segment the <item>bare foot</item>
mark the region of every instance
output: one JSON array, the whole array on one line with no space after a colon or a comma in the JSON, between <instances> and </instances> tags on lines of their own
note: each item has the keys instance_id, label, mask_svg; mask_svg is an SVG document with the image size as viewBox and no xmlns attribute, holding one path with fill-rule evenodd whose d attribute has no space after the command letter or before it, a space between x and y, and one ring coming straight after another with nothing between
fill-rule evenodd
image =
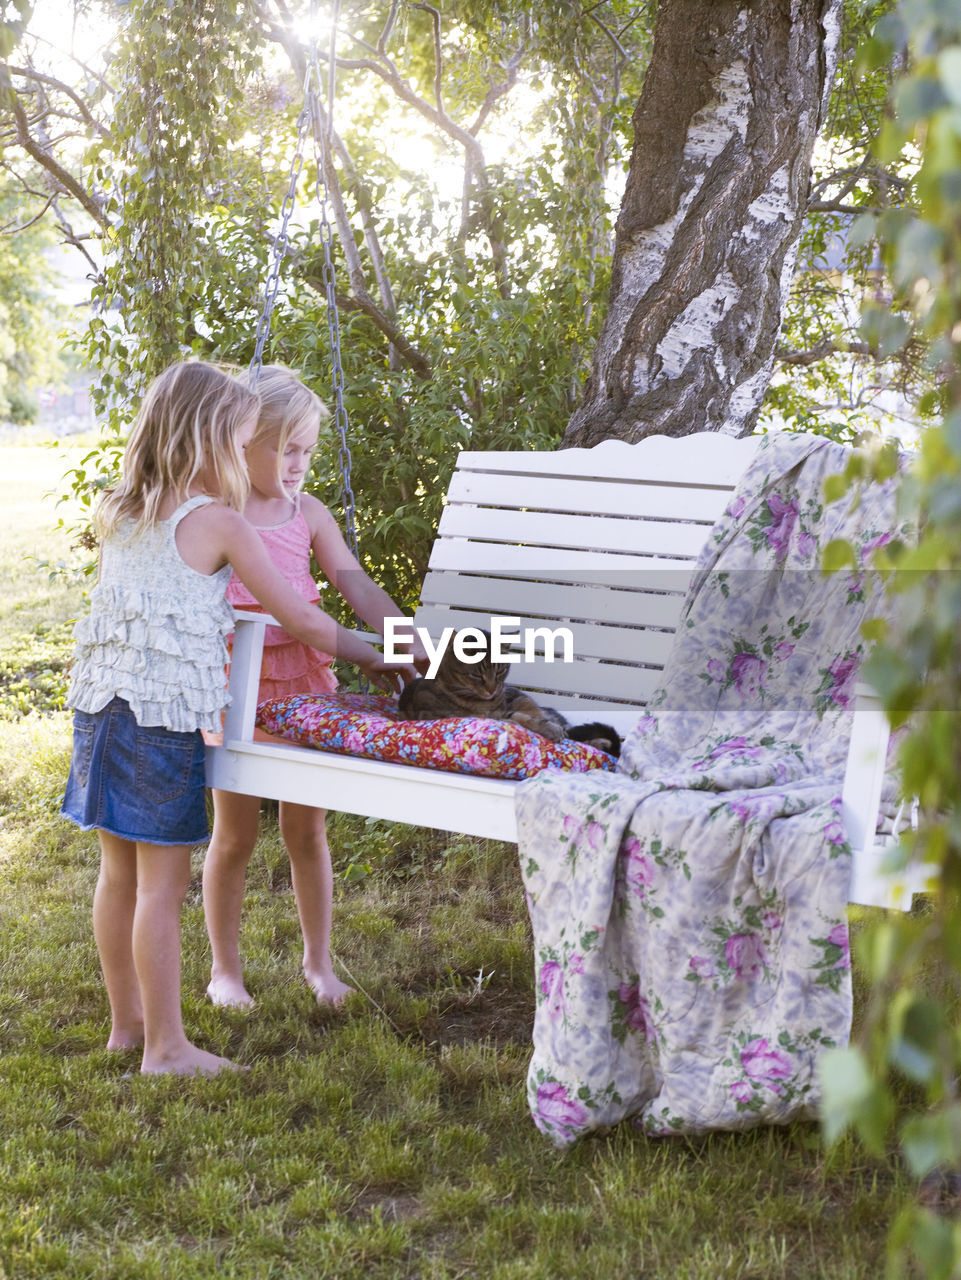
<instances>
[{"instance_id":1,"label":"bare foot","mask_svg":"<svg viewBox=\"0 0 961 1280\"><path fill-rule=\"evenodd\" d=\"M246 991L242 980L226 977L214 978L212 977L206 989L207 996L215 1006L220 1007L243 1009L252 1008L255 1004L253 997Z\"/></svg>"},{"instance_id":2,"label":"bare foot","mask_svg":"<svg viewBox=\"0 0 961 1280\"><path fill-rule=\"evenodd\" d=\"M310 973L305 968L304 973L305 980L317 999L318 1003L329 1003L335 1006L340 1005L346 997L354 993L355 989L340 981L332 972L318 973Z\"/></svg>"},{"instance_id":3,"label":"bare foot","mask_svg":"<svg viewBox=\"0 0 961 1280\"><path fill-rule=\"evenodd\" d=\"M145 1053L141 1068L141 1074L169 1074L214 1076L224 1071L244 1071L249 1069L228 1059L203 1050L187 1041L180 1051L162 1055L149 1059Z\"/></svg>"},{"instance_id":4,"label":"bare foot","mask_svg":"<svg viewBox=\"0 0 961 1280\"><path fill-rule=\"evenodd\" d=\"M143 1048L144 1040L143 1024L128 1028L112 1027L106 1046L108 1050L121 1051Z\"/></svg>"}]
</instances>

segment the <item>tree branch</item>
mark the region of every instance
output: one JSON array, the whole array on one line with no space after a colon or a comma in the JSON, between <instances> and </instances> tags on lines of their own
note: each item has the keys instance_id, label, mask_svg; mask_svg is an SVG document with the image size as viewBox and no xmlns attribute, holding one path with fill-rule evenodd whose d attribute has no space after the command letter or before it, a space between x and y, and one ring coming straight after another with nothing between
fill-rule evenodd
<instances>
[{"instance_id":1,"label":"tree branch","mask_svg":"<svg viewBox=\"0 0 961 1280\"><path fill-rule=\"evenodd\" d=\"M776 348L775 357L781 364L797 367L806 367L825 359L834 354L847 354L871 356L875 359L881 359L878 348L868 343L858 341L840 342L832 340L825 340L809 350L803 351L794 350L780 345Z\"/></svg>"},{"instance_id":2,"label":"tree branch","mask_svg":"<svg viewBox=\"0 0 961 1280\"><path fill-rule=\"evenodd\" d=\"M377 52L382 56L386 56L386 47L392 33L396 20L399 8L399 0L393 0L389 13L378 39L377 48Z\"/></svg>"},{"instance_id":3,"label":"tree branch","mask_svg":"<svg viewBox=\"0 0 961 1280\"><path fill-rule=\"evenodd\" d=\"M596 5L586 12L586 16L600 28L612 44L622 65L627 61L629 56L619 39L601 19L597 15L595 11L598 6Z\"/></svg>"},{"instance_id":4,"label":"tree branch","mask_svg":"<svg viewBox=\"0 0 961 1280\"><path fill-rule=\"evenodd\" d=\"M332 155L323 155L323 148L318 147L317 161L337 227L338 237L344 253L352 297L342 300L345 310L357 310L368 316L389 341L392 349L399 353L421 378L432 377L431 363L401 332L396 322L396 306L387 276L382 252L367 202L358 199L367 247L371 257L375 276L384 306L379 308L368 291L362 262L357 248ZM276 22L260 2L256 0L258 9L268 28L268 33L285 51L295 72L302 80L306 79L307 62L304 50L288 28ZM314 135L317 140L328 135L328 117L318 95L314 94L311 99L314 109ZM344 162L347 175L356 177L346 146L332 129L332 145ZM306 276L307 284L319 291L325 291L325 286ZM282 9L282 0L277 5Z\"/></svg>"},{"instance_id":5,"label":"tree branch","mask_svg":"<svg viewBox=\"0 0 961 1280\"><path fill-rule=\"evenodd\" d=\"M344 141L337 131L333 130L332 143L341 161L364 227L365 242L371 258L371 264L383 308L386 314L392 318L396 316L396 303L376 229L371 214L369 192L359 175Z\"/></svg>"},{"instance_id":6,"label":"tree branch","mask_svg":"<svg viewBox=\"0 0 961 1280\"><path fill-rule=\"evenodd\" d=\"M55 161L43 147L39 145L30 132L26 115L18 97L14 94L11 99L11 103L17 127L17 142L33 159L45 169L64 192L72 195L99 225L104 225L104 216L101 206L70 173Z\"/></svg>"},{"instance_id":7,"label":"tree branch","mask_svg":"<svg viewBox=\"0 0 961 1280\"><path fill-rule=\"evenodd\" d=\"M106 79L101 71L89 66L72 52L67 55L84 73L90 80L95 81L108 93L113 94L115 89ZM37 40L46 45L58 55L62 56L62 50L56 45L42 36L36 36Z\"/></svg>"},{"instance_id":8,"label":"tree branch","mask_svg":"<svg viewBox=\"0 0 961 1280\"><path fill-rule=\"evenodd\" d=\"M434 89L435 103L439 111L446 115L443 103L442 82L443 63L442 58L441 21L439 12L431 5L419 2L413 2L411 7L429 14L432 22L435 73L434 78Z\"/></svg>"},{"instance_id":9,"label":"tree branch","mask_svg":"<svg viewBox=\"0 0 961 1280\"><path fill-rule=\"evenodd\" d=\"M41 210L34 216L30 218L27 222L17 225L12 222L6 224L0 227L0 234L5 234L14 235L27 229L41 220L56 198L55 193L48 196Z\"/></svg>"},{"instance_id":10,"label":"tree branch","mask_svg":"<svg viewBox=\"0 0 961 1280\"><path fill-rule=\"evenodd\" d=\"M354 59L337 57L337 66L349 70L367 70L376 75L390 87L399 98L407 103L473 155L480 164L484 164L483 155L477 141L468 130L458 124L442 110L440 110L416 93L389 59L385 59L386 66L374 59ZM320 50L320 57L326 62L327 54Z\"/></svg>"},{"instance_id":11,"label":"tree branch","mask_svg":"<svg viewBox=\"0 0 961 1280\"><path fill-rule=\"evenodd\" d=\"M100 277L101 268L82 244L82 241L92 238L87 234L76 234L59 206L59 197L55 196L53 200L53 210L61 227L64 243L76 248L81 252L91 266L92 275L87 278L96 279Z\"/></svg>"},{"instance_id":12,"label":"tree branch","mask_svg":"<svg viewBox=\"0 0 961 1280\"><path fill-rule=\"evenodd\" d=\"M367 316L404 358L416 374L424 380L430 380L433 375L432 367L427 357L415 347L398 327L373 302L365 292L363 296L337 294L336 303L343 312L359 312ZM320 293L325 293L325 285L322 279L305 274L303 279L309 287Z\"/></svg>"},{"instance_id":13,"label":"tree branch","mask_svg":"<svg viewBox=\"0 0 961 1280\"><path fill-rule=\"evenodd\" d=\"M857 216L864 214L880 215L886 211L881 206L845 204L842 200L837 201L812 201L806 207L806 212L835 213Z\"/></svg>"},{"instance_id":14,"label":"tree branch","mask_svg":"<svg viewBox=\"0 0 961 1280\"><path fill-rule=\"evenodd\" d=\"M511 90L516 82L519 68L528 47L530 36L530 20L528 15L524 15L522 23L523 31L523 40L503 68L507 74L504 83L490 85L474 121L469 127L469 132L476 136L497 100Z\"/></svg>"},{"instance_id":15,"label":"tree branch","mask_svg":"<svg viewBox=\"0 0 961 1280\"><path fill-rule=\"evenodd\" d=\"M36 71L31 68L23 68L15 67L5 64L6 71L11 75L22 77L56 89L64 94L72 100L78 109L83 120L103 138L109 137L109 131L92 115L86 104L72 88L56 78Z\"/></svg>"}]
</instances>

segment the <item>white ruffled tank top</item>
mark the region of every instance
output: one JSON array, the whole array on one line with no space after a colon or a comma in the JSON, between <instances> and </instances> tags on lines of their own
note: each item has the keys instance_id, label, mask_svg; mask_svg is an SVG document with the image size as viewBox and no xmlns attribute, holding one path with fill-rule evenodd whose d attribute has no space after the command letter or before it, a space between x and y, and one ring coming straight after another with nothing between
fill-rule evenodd
<instances>
[{"instance_id":1,"label":"white ruffled tank top","mask_svg":"<svg viewBox=\"0 0 961 1280\"><path fill-rule=\"evenodd\" d=\"M191 511L214 500L204 495L187 500L167 519L133 536L131 521L126 532L123 525L103 543L99 581L91 594L91 612L75 626L76 643L67 706L93 714L102 709L116 696L127 701L139 726L162 726L172 731L221 730L221 713L227 701L225 670L228 654L225 639L234 629L234 613L224 594L232 572L230 564L207 576L186 565L176 546L175 532L180 520Z\"/></svg>"}]
</instances>

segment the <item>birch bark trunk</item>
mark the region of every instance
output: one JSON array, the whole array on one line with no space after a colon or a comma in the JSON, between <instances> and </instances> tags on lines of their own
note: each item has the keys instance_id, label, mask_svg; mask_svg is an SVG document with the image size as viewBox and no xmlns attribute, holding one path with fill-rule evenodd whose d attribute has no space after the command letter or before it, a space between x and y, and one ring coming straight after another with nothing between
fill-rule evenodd
<instances>
[{"instance_id":1,"label":"birch bark trunk","mask_svg":"<svg viewBox=\"0 0 961 1280\"><path fill-rule=\"evenodd\" d=\"M784 302L791 280L808 192L811 156L829 94L839 47L842 0L661 0L657 13L651 62L633 118L635 137L624 199L617 223L609 305L582 402L571 418L561 447L588 446L610 437L635 441L652 434L680 435L710 429L738 436L752 432L771 373Z\"/></svg>"}]
</instances>

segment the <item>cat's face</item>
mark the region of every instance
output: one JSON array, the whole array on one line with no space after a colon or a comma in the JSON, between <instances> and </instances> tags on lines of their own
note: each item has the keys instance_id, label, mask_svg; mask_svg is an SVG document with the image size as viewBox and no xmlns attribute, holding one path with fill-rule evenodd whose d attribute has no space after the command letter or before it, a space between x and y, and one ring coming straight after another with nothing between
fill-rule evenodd
<instances>
[{"instance_id":1,"label":"cat's face","mask_svg":"<svg viewBox=\"0 0 961 1280\"><path fill-rule=\"evenodd\" d=\"M510 668L508 663L492 661L488 650L478 662L468 663L457 657L452 644L447 650L439 666L436 679L452 696L484 702L492 702L501 696Z\"/></svg>"}]
</instances>

